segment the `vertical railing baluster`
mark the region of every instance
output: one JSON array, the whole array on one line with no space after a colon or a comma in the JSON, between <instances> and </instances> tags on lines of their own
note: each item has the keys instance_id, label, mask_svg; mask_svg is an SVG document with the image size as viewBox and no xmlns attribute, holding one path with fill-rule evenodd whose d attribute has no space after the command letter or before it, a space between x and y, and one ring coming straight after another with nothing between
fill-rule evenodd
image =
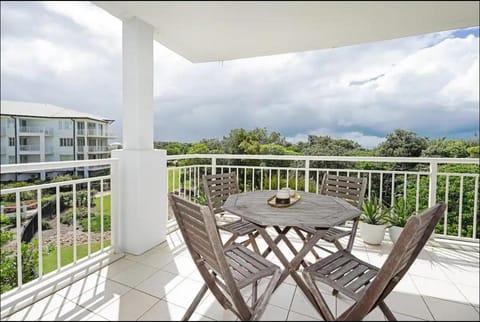
<instances>
[{"instance_id":1,"label":"vertical railing baluster","mask_svg":"<svg viewBox=\"0 0 480 322\"><path fill-rule=\"evenodd\" d=\"M383 177L383 172L381 172L380 175L380 182L379 189L380 187L379 196L379 204L383 206Z\"/></svg>"},{"instance_id":2,"label":"vertical railing baluster","mask_svg":"<svg viewBox=\"0 0 480 322\"><path fill-rule=\"evenodd\" d=\"M87 247L88 247L87 251L89 258L91 254L91 181L88 181L87 184L87 228L88 232L87 239Z\"/></svg>"},{"instance_id":3,"label":"vertical railing baluster","mask_svg":"<svg viewBox=\"0 0 480 322\"><path fill-rule=\"evenodd\" d=\"M371 185L372 177L371 173L372 174L370 170L368 173L368 200L371 200Z\"/></svg>"},{"instance_id":4,"label":"vertical railing baluster","mask_svg":"<svg viewBox=\"0 0 480 322\"><path fill-rule=\"evenodd\" d=\"M100 247L103 252L104 248L104 182L102 178L100 181L100 226L101 230L100 237Z\"/></svg>"},{"instance_id":5,"label":"vertical railing baluster","mask_svg":"<svg viewBox=\"0 0 480 322\"><path fill-rule=\"evenodd\" d=\"M429 194L428 207L431 207L435 205L436 201L437 181L437 179L438 165L436 161L430 161L429 174Z\"/></svg>"},{"instance_id":6,"label":"vertical railing baluster","mask_svg":"<svg viewBox=\"0 0 480 322\"><path fill-rule=\"evenodd\" d=\"M391 195L391 206L393 207L395 203L395 172L392 172L392 178Z\"/></svg>"},{"instance_id":7,"label":"vertical railing baluster","mask_svg":"<svg viewBox=\"0 0 480 322\"><path fill-rule=\"evenodd\" d=\"M269 190L271 190L271 174L272 170L270 167L269 172Z\"/></svg>"},{"instance_id":8,"label":"vertical railing baluster","mask_svg":"<svg viewBox=\"0 0 480 322\"><path fill-rule=\"evenodd\" d=\"M286 172L286 187L289 188L289 170L287 167Z\"/></svg>"},{"instance_id":9,"label":"vertical railing baluster","mask_svg":"<svg viewBox=\"0 0 480 322\"><path fill-rule=\"evenodd\" d=\"M478 200L479 180L479 177L478 174L475 178L474 202L473 219L473 231L472 238L475 239L476 239L477 222L477 218Z\"/></svg>"},{"instance_id":10,"label":"vertical railing baluster","mask_svg":"<svg viewBox=\"0 0 480 322\"><path fill-rule=\"evenodd\" d=\"M263 183L263 166L260 170L260 183L261 189L259 190L263 191L264 190Z\"/></svg>"},{"instance_id":11,"label":"vertical railing baluster","mask_svg":"<svg viewBox=\"0 0 480 322\"><path fill-rule=\"evenodd\" d=\"M281 189L280 188L280 168L277 168L277 180L278 178L277 183L277 190Z\"/></svg>"},{"instance_id":12,"label":"vertical railing baluster","mask_svg":"<svg viewBox=\"0 0 480 322\"><path fill-rule=\"evenodd\" d=\"M446 175L445 190L445 201L446 207L444 213L444 235L447 236L448 234L448 229L447 231L448 225L448 216L449 194L449 175Z\"/></svg>"},{"instance_id":13,"label":"vertical railing baluster","mask_svg":"<svg viewBox=\"0 0 480 322\"><path fill-rule=\"evenodd\" d=\"M298 190L298 167L295 171L295 190Z\"/></svg>"},{"instance_id":14,"label":"vertical railing baluster","mask_svg":"<svg viewBox=\"0 0 480 322\"><path fill-rule=\"evenodd\" d=\"M417 173L416 186L416 200L415 205L416 203L415 210L417 214L419 210L419 198L420 182L420 175L421 174Z\"/></svg>"},{"instance_id":15,"label":"vertical railing baluster","mask_svg":"<svg viewBox=\"0 0 480 322\"><path fill-rule=\"evenodd\" d=\"M20 192L16 192L16 233L17 255L17 283L18 287L21 287L23 283L23 276L22 272L23 266L22 260L21 245L21 221Z\"/></svg>"},{"instance_id":16,"label":"vertical railing baluster","mask_svg":"<svg viewBox=\"0 0 480 322\"><path fill-rule=\"evenodd\" d=\"M42 203L41 199L42 199L41 189L37 189L37 217L38 223L37 221L38 227L38 261L39 269L38 274L41 279L43 276L43 250L42 252L43 244L43 240L42 219Z\"/></svg>"},{"instance_id":17,"label":"vertical railing baluster","mask_svg":"<svg viewBox=\"0 0 480 322\"><path fill-rule=\"evenodd\" d=\"M256 168L252 167L252 191L255 191L255 169Z\"/></svg>"},{"instance_id":18,"label":"vertical railing baluster","mask_svg":"<svg viewBox=\"0 0 480 322\"><path fill-rule=\"evenodd\" d=\"M246 190L247 188L247 168L245 167L243 168L244 172L244 192L248 191Z\"/></svg>"},{"instance_id":19,"label":"vertical railing baluster","mask_svg":"<svg viewBox=\"0 0 480 322\"><path fill-rule=\"evenodd\" d=\"M403 197L406 203L407 197L407 173L405 173L404 176L404 182L403 193Z\"/></svg>"},{"instance_id":20,"label":"vertical railing baluster","mask_svg":"<svg viewBox=\"0 0 480 322\"><path fill-rule=\"evenodd\" d=\"M76 195L76 183L72 184L72 190L73 216L73 262L76 263L77 261L77 235L76 228L77 230L76 219L77 219L76 214L76 210L77 203L76 205L77 200Z\"/></svg>"},{"instance_id":21,"label":"vertical railing baluster","mask_svg":"<svg viewBox=\"0 0 480 322\"><path fill-rule=\"evenodd\" d=\"M305 160L305 181L304 183L305 187L304 191L307 192L311 191L310 190L309 188L309 184L310 166L310 160Z\"/></svg>"},{"instance_id":22,"label":"vertical railing baluster","mask_svg":"<svg viewBox=\"0 0 480 322\"><path fill-rule=\"evenodd\" d=\"M460 177L460 187L459 206L459 215L458 220L459 218L458 227L458 237L461 237L462 228L463 212L463 187L464 177L462 174Z\"/></svg>"},{"instance_id":23,"label":"vertical railing baluster","mask_svg":"<svg viewBox=\"0 0 480 322\"><path fill-rule=\"evenodd\" d=\"M319 171L317 168L316 173L316 194L320 193L319 192Z\"/></svg>"},{"instance_id":24,"label":"vertical railing baluster","mask_svg":"<svg viewBox=\"0 0 480 322\"><path fill-rule=\"evenodd\" d=\"M61 248L60 239L61 241L60 220L61 211L60 204L60 187L58 184L56 187L56 213L57 233L57 270L60 270L61 266Z\"/></svg>"}]
</instances>

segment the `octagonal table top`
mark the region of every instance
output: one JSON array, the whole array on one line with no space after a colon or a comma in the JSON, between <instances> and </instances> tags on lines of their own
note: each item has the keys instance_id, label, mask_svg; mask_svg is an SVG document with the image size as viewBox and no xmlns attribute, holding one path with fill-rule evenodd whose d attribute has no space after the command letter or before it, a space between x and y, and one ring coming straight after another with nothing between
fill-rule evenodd
<instances>
[{"instance_id":1,"label":"octagonal table top","mask_svg":"<svg viewBox=\"0 0 480 322\"><path fill-rule=\"evenodd\" d=\"M273 207L268 204L268 199L276 194L276 190L269 190L267 191L258 191L236 194L229 196L222 208L226 211L239 216L246 220L259 225L265 226L269 225L282 226L301 226L306 225L321 228L328 228L343 223L360 215L360 210L344 200L340 198L322 195L314 193L296 191L300 196L300 200L288 207L282 208Z\"/></svg>"}]
</instances>

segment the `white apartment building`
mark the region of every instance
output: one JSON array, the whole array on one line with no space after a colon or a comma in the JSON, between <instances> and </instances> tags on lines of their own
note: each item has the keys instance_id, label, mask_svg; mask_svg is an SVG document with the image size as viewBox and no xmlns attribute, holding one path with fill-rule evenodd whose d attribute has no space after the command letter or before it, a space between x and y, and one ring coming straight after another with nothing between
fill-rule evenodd
<instances>
[{"instance_id":1,"label":"white apartment building","mask_svg":"<svg viewBox=\"0 0 480 322\"><path fill-rule=\"evenodd\" d=\"M110 152L108 140L115 137L109 130L109 125L114 121L102 117L63 108L48 104L2 100L0 115L1 119L0 128L1 137L0 144L0 164L6 164L94 159L110 158ZM1 174L1 181L9 181L26 180L36 177L43 179L58 175L59 171L47 173L13 174ZM103 169L90 167L77 174L87 177L94 172ZM64 173L70 173L73 169L65 169Z\"/></svg>"}]
</instances>

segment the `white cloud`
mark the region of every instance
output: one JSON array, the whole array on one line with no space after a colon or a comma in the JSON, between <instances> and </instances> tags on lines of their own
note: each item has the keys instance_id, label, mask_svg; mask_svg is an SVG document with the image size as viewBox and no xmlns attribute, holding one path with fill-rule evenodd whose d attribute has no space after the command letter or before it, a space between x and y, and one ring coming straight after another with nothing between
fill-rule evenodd
<instances>
[{"instance_id":1,"label":"white cloud","mask_svg":"<svg viewBox=\"0 0 480 322\"><path fill-rule=\"evenodd\" d=\"M415 131L421 135L446 136L478 130L479 108L479 37L453 38L453 31L444 32L340 48L221 62L194 64L155 42L154 55L155 139L195 141L203 138L222 137L235 127L252 128L257 126L280 132L293 140L306 139L307 134L328 134L335 138L353 139L364 146L374 146L388 133L399 128ZM101 9L87 2L48 2L32 4L2 2L2 44L1 48L2 98L25 100L36 100L48 103L62 102L65 107L81 106L82 111L94 113L98 111L117 117L116 126L122 125L119 113L121 102L121 22ZM35 28L25 22L35 17Z\"/></svg>"}]
</instances>

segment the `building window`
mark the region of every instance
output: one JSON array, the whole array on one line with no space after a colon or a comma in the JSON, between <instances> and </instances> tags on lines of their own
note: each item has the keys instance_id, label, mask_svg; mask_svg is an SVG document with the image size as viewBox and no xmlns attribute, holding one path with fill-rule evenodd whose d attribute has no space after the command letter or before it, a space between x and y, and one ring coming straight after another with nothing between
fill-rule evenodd
<instances>
[{"instance_id":1,"label":"building window","mask_svg":"<svg viewBox=\"0 0 480 322\"><path fill-rule=\"evenodd\" d=\"M11 164L15 164L16 163L15 160L15 156L9 156L8 162L9 161L8 163Z\"/></svg>"},{"instance_id":2,"label":"building window","mask_svg":"<svg viewBox=\"0 0 480 322\"><path fill-rule=\"evenodd\" d=\"M13 137L9 137L9 146L15 146L15 138Z\"/></svg>"},{"instance_id":3,"label":"building window","mask_svg":"<svg viewBox=\"0 0 480 322\"><path fill-rule=\"evenodd\" d=\"M62 147L73 146L73 139L71 138L60 138L60 146Z\"/></svg>"},{"instance_id":4,"label":"building window","mask_svg":"<svg viewBox=\"0 0 480 322\"><path fill-rule=\"evenodd\" d=\"M14 127L15 120L14 122L14 120L9 118L7 122L7 127L10 128Z\"/></svg>"},{"instance_id":5,"label":"building window","mask_svg":"<svg viewBox=\"0 0 480 322\"><path fill-rule=\"evenodd\" d=\"M59 119L58 124L59 129L63 129L63 122L64 121L60 120Z\"/></svg>"}]
</instances>

